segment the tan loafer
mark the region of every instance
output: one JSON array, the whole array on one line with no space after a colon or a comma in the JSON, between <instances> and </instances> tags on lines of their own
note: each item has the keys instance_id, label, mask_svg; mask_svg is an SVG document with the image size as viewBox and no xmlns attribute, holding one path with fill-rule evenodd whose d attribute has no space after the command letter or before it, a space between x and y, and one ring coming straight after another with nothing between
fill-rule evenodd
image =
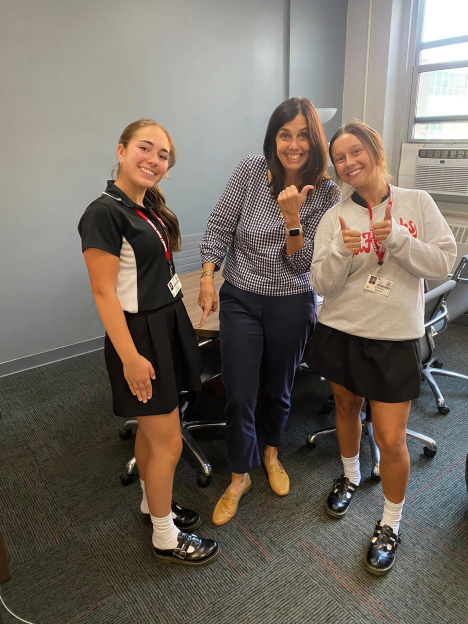
<instances>
[{"instance_id":1,"label":"tan loafer","mask_svg":"<svg viewBox=\"0 0 468 624\"><path fill-rule=\"evenodd\" d=\"M290 483L289 478L281 463L278 462L278 465L267 465L264 456L262 464L268 476L270 486L274 493L280 496L284 496L288 494L290 490Z\"/></svg>"},{"instance_id":2,"label":"tan loafer","mask_svg":"<svg viewBox=\"0 0 468 624\"><path fill-rule=\"evenodd\" d=\"M242 492L237 496L228 490L226 490L222 497L219 500L215 507L212 518L212 521L215 525L220 526L225 524L233 518L237 511L239 502L243 495L247 493L251 488L252 483L249 475L247 474L246 480Z\"/></svg>"}]
</instances>

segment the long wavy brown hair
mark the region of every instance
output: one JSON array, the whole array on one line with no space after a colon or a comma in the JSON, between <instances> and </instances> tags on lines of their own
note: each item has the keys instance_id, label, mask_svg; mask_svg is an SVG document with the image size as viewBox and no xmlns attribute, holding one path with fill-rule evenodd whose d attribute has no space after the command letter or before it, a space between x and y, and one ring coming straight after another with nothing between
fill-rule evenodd
<instances>
[{"instance_id":1,"label":"long wavy brown hair","mask_svg":"<svg viewBox=\"0 0 468 624\"><path fill-rule=\"evenodd\" d=\"M168 208L165 202L165 198L158 184L156 184L145 192L145 196L152 202L155 213L161 218L167 228L171 245L172 251L176 252L181 250L181 237L178 219L172 210ZM155 126L161 129L166 135L170 144L168 167L168 171L175 165L176 159L176 150L173 139L167 130L163 126L152 119L148 118L142 118L133 122L126 127L122 133L119 140L119 142L125 149L136 132L145 127L151 126ZM118 175L120 168L119 164L114 171Z\"/></svg>"},{"instance_id":2,"label":"long wavy brown hair","mask_svg":"<svg viewBox=\"0 0 468 624\"><path fill-rule=\"evenodd\" d=\"M329 179L327 168L327 140L318 113L310 100L306 98L295 97L285 101L276 108L270 118L265 137L263 147L264 154L271 177L269 184L272 195L275 200L284 188L286 173L277 155L276 137L281 128L301 114L305 117L310 145L309 158L298 173L301 181L300 190L306 185L312 185L316 188L325 179Z\"/></svg>"}]
</instances>

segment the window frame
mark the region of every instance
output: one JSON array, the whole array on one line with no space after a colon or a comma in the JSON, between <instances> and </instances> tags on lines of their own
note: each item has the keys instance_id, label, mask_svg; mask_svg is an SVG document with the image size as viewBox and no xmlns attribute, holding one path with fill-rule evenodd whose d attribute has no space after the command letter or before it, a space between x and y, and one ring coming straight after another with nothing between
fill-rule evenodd
<instances>
[{"instance_id":1,"label":"window frame","mask_svg":"<svg viewBox=\"0 0 468 624\"><path fill-rule=\"evenodd\" d=\"M431 116L421 117L416 116L419 91L419 74L434 71L442 71L451 69L468 68L468 60L444 62L429 64L420 64L419 61L421 51L428 48L435 48L455 44L468 42L468 35L425 42L422 41L422 35L426 0L418 0L417 19L415 38L414 55L411 89L410 110L407 143L468 143L468 139L417 139L413 138L414 126L419 123L441 123L453 121L459 121L468 122L468 114L464 115Z\"/></svg>"}]
</instances>

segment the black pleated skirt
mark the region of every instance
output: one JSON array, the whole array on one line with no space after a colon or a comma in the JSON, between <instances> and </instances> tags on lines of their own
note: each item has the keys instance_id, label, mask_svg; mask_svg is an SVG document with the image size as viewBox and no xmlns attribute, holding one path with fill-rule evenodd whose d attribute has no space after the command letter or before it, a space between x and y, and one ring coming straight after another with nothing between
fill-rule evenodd
<instances>
[{"instance_id":1,"label":"black pleated skirt","mask_svg":"<svg viewBox=\"0 0 468 624\"><path fill-rule=\"evenodd\" d=\"M168 306L154 311L135 313L125 313L128 327L138 352L151 362L156 372L156 380L152 380L153 390L152 398L145 404L141 402L132 394L124 377L122 363L109 337L105 336L105 359L112 390L114 415L130 418L138 416L166 414L171 412L178 406L180 391L201 391L201 364L198 345L194 329L181 299Z\"/></svg>"},{"instance_id":2,"label":"black pleated skirt","mask_svg":"<svg viewBox=\"0 0 468 624\"><path fill-rule=\"evenodd\" d=\"M420 393L421 373L422 369L419 340L394 341L369 339L348 334L322 324L318 322L304 353L304 360L312 371L331 382L344 386L348 390L358 396L386 403L398 403L418 398Z\"/></svg>"}]
</instances>

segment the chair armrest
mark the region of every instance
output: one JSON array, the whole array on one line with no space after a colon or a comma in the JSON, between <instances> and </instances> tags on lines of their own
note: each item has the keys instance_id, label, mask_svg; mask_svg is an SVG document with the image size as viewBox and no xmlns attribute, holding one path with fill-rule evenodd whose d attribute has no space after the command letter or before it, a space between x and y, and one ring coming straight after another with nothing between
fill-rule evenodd
<instances>
[{"instance_id":1,"label":"chair armrest","mask_svg":"<svg viewBox=\"0 0 468 624\"><path fill-rule=\"evenodd\" d=\"M462 256L458 265L454 272L452 279L459 283L468 284L468 278L461 278L460 276L461 274L468 265L468 254L463 256Z\"/></svg>"},{"instance_id":2,"label":"chair armrest","mask_svg":"<svg viewBox=\"0 0 468 624\"><path fill-rule=\"evenodd\" d=\"M448 314L448 312L447 307L445 303L446 302L442 303L436 316L429 321L424 325L425 329L427 329L435 325L441 321L447 318Z\"/></svg>"}]
</instances>

